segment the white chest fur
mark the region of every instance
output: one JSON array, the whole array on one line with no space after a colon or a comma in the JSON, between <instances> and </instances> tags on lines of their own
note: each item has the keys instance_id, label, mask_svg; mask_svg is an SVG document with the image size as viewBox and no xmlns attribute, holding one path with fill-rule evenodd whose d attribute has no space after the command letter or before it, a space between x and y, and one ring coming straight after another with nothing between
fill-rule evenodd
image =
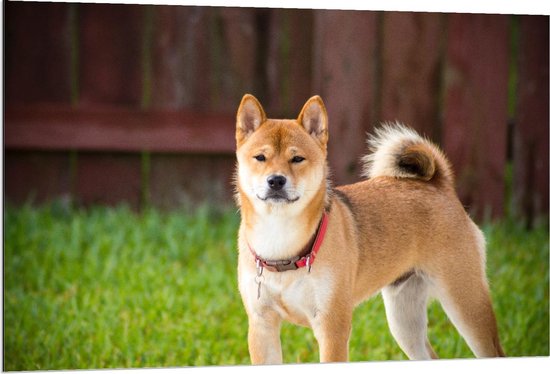
<instances>
[{"instance_id":1,"label":"white chest fur","mask_svg":"<svg viewBox=\"0 0 550 374\"><path fill-rule=\"evenodd\" d=\"M327 305L332 293L332 278L326 275L321 278L320 273L315 273L315 264L310 273L304 268L279 273L268 271L264 269L263 276L258 278L257 274L248 272L243 273L240 280L241 290L250 308L260 314L265 307L277 312L282 319L305 326L311 326L317 316Z\"/></svg>"},{"instance_id":2,"label":"white chest fur","mask_svg":"<svg viewBox=\"0 0 550 374\"><path fill-rule=\"evenodd\" d=\"M301 224L299 220L295 220L291 218L280 215L273 214L265 217L255 225L254 229L249 231L247 240L257 255L267 260L281 260L288 259L298 254L313 234Z\"/></svg>"}]
</instances>

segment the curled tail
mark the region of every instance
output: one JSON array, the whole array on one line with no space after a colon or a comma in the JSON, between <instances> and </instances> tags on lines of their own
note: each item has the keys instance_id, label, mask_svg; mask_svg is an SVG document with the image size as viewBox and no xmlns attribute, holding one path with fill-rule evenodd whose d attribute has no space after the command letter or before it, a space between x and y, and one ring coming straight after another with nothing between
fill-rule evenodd
<instances>
[{"instance_id":1,"label":"curled tail","mask_svg":"<svg viewBox=\"0 0 550 374\"><path fill-rule=\"evenodd\" d=\"M446 157L438 147L428 140L422 137L415 130L398 123L390 123L376 129L374 135L369 137L367 142L371 153L363 157L363 175L369 178L383 176L418 179L426 181L439 182L446 185L452 186L454 182L453 172L450 164Z\"/></svg>"}]
</instances>

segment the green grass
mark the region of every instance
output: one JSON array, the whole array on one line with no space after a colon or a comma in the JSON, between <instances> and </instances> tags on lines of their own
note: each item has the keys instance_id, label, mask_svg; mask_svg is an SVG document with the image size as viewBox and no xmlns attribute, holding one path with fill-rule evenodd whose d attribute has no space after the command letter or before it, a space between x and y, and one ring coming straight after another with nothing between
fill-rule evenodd
<instances>
[{"instance_id":1,"label":"green grass","mask_svg":"<svg viewBox=\"0 0 550 374\"><path fill-rule=\"evenodd\" d=\"M236 234L239 218L236 212L216 212L202 208L192 215L151 210L137 214L124 207L112 208L68 209L56 204L46 207L6 208L4 216L4 370L14 370L161 367L248 364L246 315L242 306L236 283ZM526 232L509 223L484 226L488 241L488 269L503 347L509 356L545 356L549 355L548 254L548 232L545 227ZM381 298L377 296L359 307L354 314L354 325L350 345L350 359L354 361L406 359L388 331ZM470 351L446 317L435 301L429 307L430 339L441 358L472 357ZM318 349L311 330L285 324L282 333L285 362L318 362Z\"/></svg>"}]
</instances>

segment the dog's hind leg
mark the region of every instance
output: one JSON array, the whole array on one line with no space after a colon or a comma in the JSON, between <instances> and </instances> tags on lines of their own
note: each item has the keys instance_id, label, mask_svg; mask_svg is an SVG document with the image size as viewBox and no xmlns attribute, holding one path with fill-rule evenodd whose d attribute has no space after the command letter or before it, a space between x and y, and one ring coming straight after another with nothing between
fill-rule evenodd
<instances>
[{"instance_id":1,"label":"dog's hind leg","mask_svg":"<svg viewBox=\"0 0 550 374\"><path fill-rule=\"evenodd\" d=\"M463 272L458 272L435 281L435 288L436 296L453 324L464 338L476 357L503 357L504 353L499 341L496 319L493 310L488 287L483 275L478 271L476 275Z\"/></svg>"},{"instance_id":2,"label":"dog's hind leg","mask_svg":"<svg viewBox=\"0 0 550 374\"><path fill-rule=\"evenodd\" d=\"M443 308L456 328L464 338L470 348L477 357L503 357L504 353L500 345L496 320L491 301L489 289L485 273L485 241L482 233L476 226L470 240L458 240L454 243L466 243L446 253L460 253L460 260L450 261L440 261L432 276L433 293L439 300Z\"/></svg>"},{"instance_id":3,"label":"dog's hind leg","mask_svg":"<svg viewBox=\"0 0 550 374\"><path fill-rule=\"evenodd\" d=\"M391 332L398 344L408 357L413 360L423 360L437 357L430 344L427 337L427 315L428 285L427 281L420 275L413 274L404 280L399 280L389 285L382 289L382 294L386 311L386 315Z\"/></svg>"}]
</instances>

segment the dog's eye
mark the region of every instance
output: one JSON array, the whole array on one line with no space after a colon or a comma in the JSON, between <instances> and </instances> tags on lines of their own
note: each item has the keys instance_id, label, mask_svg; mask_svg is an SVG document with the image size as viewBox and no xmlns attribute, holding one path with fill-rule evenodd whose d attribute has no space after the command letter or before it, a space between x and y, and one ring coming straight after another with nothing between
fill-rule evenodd
<instances>
[{"instance_id":1,"label":"dog's eye","mask_svg":"<svg viewBox=\"0 0 550 374\"><path fill-rule=\"evenodd\" d=\"M300 156L294 156L291 160L292 163L299 163L305 160L305 158Z\"/></svg>"},{"instance_id":2,"label":"dog's eye","mask_svg":"<svg viewBox=\"0 0 550 374\"><path fill-rule=\"evenodd\" d=\"M266 161L266 159L264 155L262 154L260 154L253 157L258 161L262 162Z\"/></svg>"}]
</instances>

